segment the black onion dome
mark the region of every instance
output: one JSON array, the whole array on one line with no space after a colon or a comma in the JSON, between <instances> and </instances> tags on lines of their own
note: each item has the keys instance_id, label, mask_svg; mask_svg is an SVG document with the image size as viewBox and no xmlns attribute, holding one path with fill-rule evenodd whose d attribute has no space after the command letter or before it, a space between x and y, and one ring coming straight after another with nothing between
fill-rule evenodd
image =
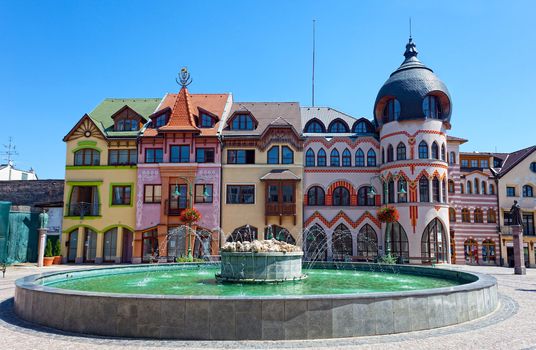
<instances>
[{"instance_id":1,"label":"black onion dome","mask_svg":"<svg viewBox=\"0 0 536 350\"><path fill-rule=\"evenodd\" d=\"M393 98L397 99L400 105L400 113L395 120L403 120L426 119L423 109L423 101L425 96L429 95L433 95L438 97L442 111L440 119L446 122L450 121L452 107L450 95L446 86L433 72L433 71L418 60L417 56L418 52L410 36L404 55L405 59L401 66L391 74L380 90L375 101L374 112L375 119L378 125L383 125L382 117L384 113L384 109L388 101Z\"/></svg>"}]
</instances>

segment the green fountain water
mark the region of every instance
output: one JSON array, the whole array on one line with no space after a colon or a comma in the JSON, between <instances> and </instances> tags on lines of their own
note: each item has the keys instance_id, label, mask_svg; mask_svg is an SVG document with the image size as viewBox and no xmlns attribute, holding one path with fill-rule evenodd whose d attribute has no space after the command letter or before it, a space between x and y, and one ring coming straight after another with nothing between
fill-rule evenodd
<instances>
[{"instance_id":1,"label":"green fountain water","mask_svg":"<svg viewBox=\"0 0 536 350\"><path fill-rule=\"evenodd\" d=\"M303 271L308 275L307 280L274 284L228 284L216 282L214 275L221 270L218 266L204 266L183 268L179 266L171 266L157 269L141 269L141 271L120 272L114 273L114 269L104 269L101 274L77 277L75 272L72 278L44 281L46 286L71 290L95 292L162 295L199 296L295 296L337 294L354 294L374 292L384 292L407 291L454 286L461 283L453 280L414 275L383 272L329 269L308 269Z\"/></svg>"}]
</instances>

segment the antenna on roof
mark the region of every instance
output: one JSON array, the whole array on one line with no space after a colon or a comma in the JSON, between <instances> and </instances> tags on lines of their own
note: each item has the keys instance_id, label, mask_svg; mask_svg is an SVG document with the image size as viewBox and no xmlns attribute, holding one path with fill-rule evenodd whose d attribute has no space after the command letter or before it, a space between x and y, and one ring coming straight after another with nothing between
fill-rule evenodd
<instances>
[{"instance_id":1,"label":"antenna on roof","mask_svg":"<svg viewBox=\"0 0 536 350\"><path fill-rule=\"evenodd\" d=\"M312 56L312 105L314 108L315 102L315 89L314 85L315 71L315 25L316 21L317 20L313 19L313 37Z\"/></svg>"},{"instance_id":2,"label":"antenna on roof","mask_svg":"<svg viewBox=\"0 0 536 350\"><path fill-rule=\"evenodd\" d=\"M7 164L12 165L13 160L13 156L19 155L18 154L17 150L16 152L16 147L13 143L12 141L12 137L9 137L9 143L2 146L7 150L1 153L0 154L6 157L4 158L7 162Z\"/></svg>"},{"instance_id":3,"label":"antenna on roof","mask_svg":"<svg viewBox=\"0 0 536 350\"><path fill-rule=\"evenodd\" d=\"M410 16L409 18L409 38L411 42L412 39L412 21Z\"/></svg>"}]
</instances>

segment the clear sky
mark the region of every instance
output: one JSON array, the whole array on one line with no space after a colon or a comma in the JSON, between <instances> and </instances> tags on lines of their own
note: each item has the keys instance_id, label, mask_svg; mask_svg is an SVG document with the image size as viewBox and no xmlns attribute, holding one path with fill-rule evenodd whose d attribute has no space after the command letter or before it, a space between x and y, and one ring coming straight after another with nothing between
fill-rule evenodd
<instances>
[{"instance_id":1,"label":"clear sky","mask_svg":"<svg viewBox=\"0 0 536 350\"><path fill-rule=\"evenodd\" d=\"M5 144L11 135L20 154L14 159L19 168L35 168L40 178L64 178L65 148L62 138L84 114L89 112L105 97L162 97L165 93L179 91L174 79L182 66L188 66L194 80L189 88L192 93L232 92L236 101L297 101L304 105L311 104L311 19L317 19L316 105L332 107L355 116L371 117L376 93L392 71L401 64L408 35L408 17L413 18L413 35L421 61L430 66L449 88L453 101L452 130L449 134L470 139L461 150L508 152L536 144L536 58L535 1L334 1L132 1L0 1L0 144Z\"/></svg>"}]
</instances>

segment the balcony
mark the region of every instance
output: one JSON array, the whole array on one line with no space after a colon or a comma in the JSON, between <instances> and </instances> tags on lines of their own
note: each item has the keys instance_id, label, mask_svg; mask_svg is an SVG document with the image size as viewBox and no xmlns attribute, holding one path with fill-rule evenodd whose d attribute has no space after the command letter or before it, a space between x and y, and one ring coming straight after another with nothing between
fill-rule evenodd
<instances>
[{"instance_id":1,"label":"balcony","mask_svg":"<svg viewBox=\"0 0 536 350\"><path fill-rule=\"evenodd\" d=\"M507 226L506 224L505 226L501 226L500 230L502 235L512 235L512 226ZM528 236L534 236L536 235L535 232L534 227L530 227L529 226L528 231L524 224L523 231L523 235Z\"/></svg>"},{"instance_id":2,"label":"balcony","mask_svg":"<svg viewBox=\"0 0 536 350\"><path fill-rule=\"evenodd\" d=\"M294 222L296 222L296 203L266 203L265 208L265 217L272 216L280 216L280 225L282 220L282 216L294 216Z\"/></svg>"},{"instance_id":3,"label":"balcony","mask_svg":"<svg viewBox=\"0 0 536 350\"><path fill-rule=\"evenodd\" d=\"M79 217L82 219L87 216L89 217L96 216L100 216L100 203L82 202L77 202L75 203L71 203L66 205L66 212L69 214L66 216L72 216Z\"/></svg>"}]
</instances>

